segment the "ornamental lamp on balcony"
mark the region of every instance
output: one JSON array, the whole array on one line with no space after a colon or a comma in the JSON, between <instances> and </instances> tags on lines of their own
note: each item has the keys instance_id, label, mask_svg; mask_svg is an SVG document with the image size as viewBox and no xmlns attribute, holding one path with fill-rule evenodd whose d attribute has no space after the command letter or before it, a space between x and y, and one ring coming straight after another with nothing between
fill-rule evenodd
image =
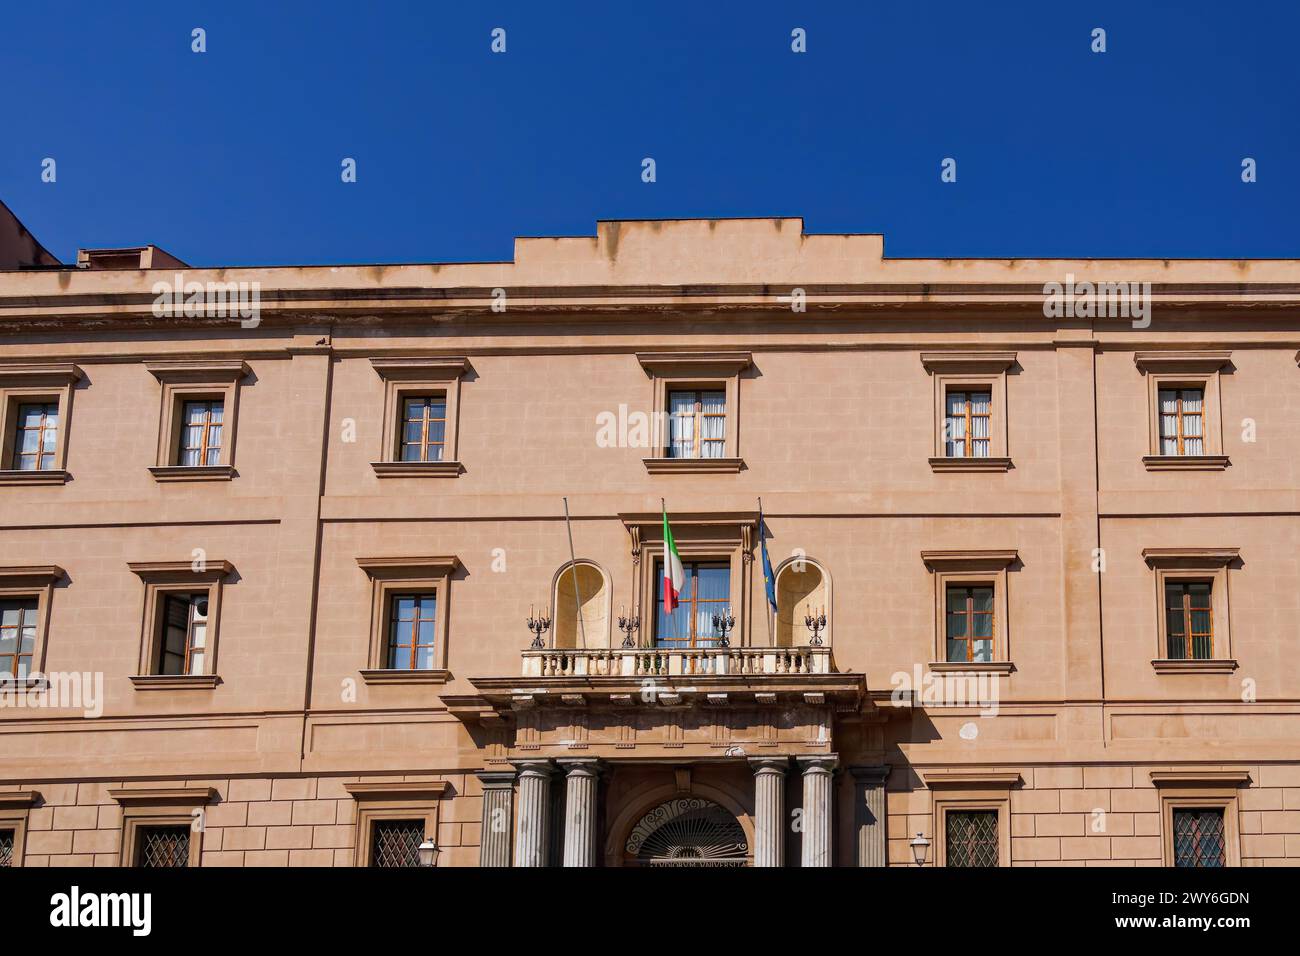
<instances>
[{"instance_id":1,"label":"ornamental lamp on balcony","mask_svg":"<svg viewBox=\"0 0 1300 956\"><path fill-rule=\"evenodd\" d=\"M431 837L426 837L424 841L420 844L417 850L420 867L435 867L440 850Z\"/></svg>"}]
</instances>

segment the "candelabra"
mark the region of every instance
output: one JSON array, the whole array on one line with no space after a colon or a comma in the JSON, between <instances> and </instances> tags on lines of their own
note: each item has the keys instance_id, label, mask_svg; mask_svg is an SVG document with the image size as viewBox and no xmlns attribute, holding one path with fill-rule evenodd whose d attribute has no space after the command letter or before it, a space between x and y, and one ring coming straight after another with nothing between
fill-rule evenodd
<instances>
[{"instance_id":1,"label":"candelabra","mask_svg":"<svg viewBox=\"0 0 1300 956\"><path fill-rule=\"evenodd\" d=\"M735 618L728 607L726 613L714 613L712 616L712 624L715 631L721 633L718 642L718 646L723 647L729 647L729 634L735 625Z\"/></svg>"},{"instance_id":2,"label":"candelabra","mask_svg":"<svg viewBox=\"0 0 1300 956\"><path fill-rule=\"evenodd\" d=\"M640 624L639 617L636 613L635 607L631 616L627 616L621 613L618 619L618 626L620 631L624 633L624 638L622 642L622 647L626 649L634 648L636 645L636 640L635 636Z\"/></svg>"},{"instance_id":3,"label":"candelabra","mask_svg":"<svg viewBox=\"0 0 1300 956\"><path fill-rule=\"evenodd\" d=\"M827 617L823 608L814 614L810 608L809 612L805 617L805 625L812 633L812 637L810 641L810 646L817 647L822 646L823 641L821 637L821 632L825 629L827 622Z\"/></svg>"},{"instance_id":4,"label":"candelabra","mask_svg":"<svg viewBox=\"0 0 1300 956\"><path fill-rule=\"evenodd\" d=\"M551 625L551 619L543 614L539 614L535 618L533 610L530 606L530 614L527 620L527 626L534 636L530 646L533 649L545 649L544 635Z\"/></svg>"}]
</instances>

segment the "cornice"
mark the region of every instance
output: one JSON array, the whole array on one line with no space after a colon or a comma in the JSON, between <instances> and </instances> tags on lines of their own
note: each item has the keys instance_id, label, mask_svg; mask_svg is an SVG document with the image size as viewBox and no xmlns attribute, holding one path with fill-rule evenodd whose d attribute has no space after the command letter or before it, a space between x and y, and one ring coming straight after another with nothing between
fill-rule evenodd
<instances>
[{"instance_id":1,"label":"cornice","mask_svg":"<svg viewBox=\"0 0 1300 956\"><path fill-rule=\"evenodd\" d=\"M1216 372L1229 363L1231 358L1231 351L1170 351L1135 352L1134 357L1135 366L1144 372L1199 374Z\"/></svg>"},{"instance_id":2,"label":"cornice","mask_svg":"<svg viewBox=\"0 0 1300 956\"><path fill-rule=\"evenodd\" d=\"M1155 787L1197 786L1215 786L1234 787L1248 785L1251 781L1249 772L1245 770L1209 770L1186 769L1170 771L1150 771L1150 779Z\"/></svg>"},{"instance_id":3,"label":"cornice","mask_svg":"<svg viewBox=\"0 0 1300 956\"><path fill-rule=\"evenodd\" d=\"M1147 548L1142 551L1142 556L1150 568L1218 567L1227 566L1240 557L1240 548Z\"/></svg>"},{"instance_id":4,"label":"cornice","mask_svg":"<svg viewBox=\"0 0 1300 956\"><path fill-rule=\"evenodd\" d=\"M923 366L932 373L957 374L995 374L1004 372L1016 363L1016 352L1006 352L952 351L954 352L922 352L920 358Z\"/></svg>"},{"instance_id":5,"label":"cornice","mask_svg":"<svg viewBox=\"0 0 1300 956\"><path fill-rule=\"evenodd\" d=\"M241 359L226 360L204 359L180 359L182 360L148 361L144 367L162 383L203 381L201 382L227 382L236 381L245 376L251 371L248 365Z\"/></svg>"},{"instance_id":6,"label":"cornice","mask_svg":"<svg viewBox=\"0 0 1300 956\"><path fill-rule=\"evenodd\" d=\"M385 356L371 358L370 362L376 373L386 380L406 381L441 380L451 380L464 375L470 368L468 359L462 356Z\"/></svg>"},{"instance_id":7,"label":"cornice","mask_svg":"<svg viewBox=\"0 0 1300 956\"><path fill-rule=\"evenodd\" d=\"M44 586L53 584L64 577L66 573L62 567L54 565L31 565L27 566L10 566L0 567L0 587Z\"/></svg>"},{"instance_id":8,"label":"cornice","mask_svg":"<svg viewBox=\"0 0 1300 956\"><path fill-rule=\"evenodd\" d=\"M1014 548L1005 550L963 550L921 551L921 559L932 570L952 571L971 570L990 570L1003 569L1014 563L1018 557L1018 553Z\"/></svg>"},{"instance_id":9,"label":"cornice","mask_svg":"<svg viewBox=\"0 0 1300 956\"><path fill-rule=\"evenodd\" d=\"M148 805L186 805L197 806L212 802L218 798L218 791L211 787L178 787L172 788L110 789L107 792L110 798L123 806Z\"/></svg>"},{"instance_id":10,"label":"cornice","mask_svg":"<svg viewBox=\"0 0 1300 956\"><path fill-rule=\"evenodd\" d=\"M0 364L0 387L60 387L72 385L84 378L84 373L74 362L41 364L31 363Z\"/></svg>"},{"instance_id":11,"label":"cornice","mask_svg":"<svg viewBox=\"0 0 1300 956\"><path fill-rule=\"evenodd\" d=\"M147 562L128 562L128 568L143 580L147 582L198 581L212 581L229 575L234 571L234 567L229 561L208 559L202 562L202 570L195 570L193 561Z\"/></svg>"},{"instance_id":12,"label":"cornice","mask_svg":"<svg viewBox=\"0 0 1300 956\"><path fill-rule=\"evenodd\" d=\"M394 800L407 799L439 799L450 795L451 785L445 781L407 781L399 782L345 783L343 788L358 801Z\"/></svg>"},{"instance_id":13,"label":"cornice","mask_svg":"<svg viewBox=\"0 0 1300 956\"><path fill-rule=\"evenodd\" d=\"M920 772L920 776L928 788L944 787L948 786L961 787L1011 788L1023 782L1021 775L1015 771L955 770L940 769Z\"/></svg>"},{"instance_id":14,"label":"cornice","mask_svg":"<svg viewBox=\"0 0 1300 956\"><path fill-rule=\"evenodd\" d=\"M356 557L357 565L373 578L407 578L440 577L450 574L461 566L458 556L378 556L378 557Z\"/></svg>"}]
</instances>

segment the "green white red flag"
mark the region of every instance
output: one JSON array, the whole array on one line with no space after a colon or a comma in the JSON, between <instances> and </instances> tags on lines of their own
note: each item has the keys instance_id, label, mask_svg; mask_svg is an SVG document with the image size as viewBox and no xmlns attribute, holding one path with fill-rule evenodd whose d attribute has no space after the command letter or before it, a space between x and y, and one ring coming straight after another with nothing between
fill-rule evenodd
<instances>
[{"instance_id":1,"label":"green white red flag","mask_svg":"<svg viewBox=\"0 0 1300 956\"><path fill-rule=\"evenodd\" d=\"M663 596L664 612L670 615L678 605L681 592L684 582L684 570L668 520L665 507L663 514L663 530L664 546L663 567L664 575Z\"/></svg>"}]
</instances>

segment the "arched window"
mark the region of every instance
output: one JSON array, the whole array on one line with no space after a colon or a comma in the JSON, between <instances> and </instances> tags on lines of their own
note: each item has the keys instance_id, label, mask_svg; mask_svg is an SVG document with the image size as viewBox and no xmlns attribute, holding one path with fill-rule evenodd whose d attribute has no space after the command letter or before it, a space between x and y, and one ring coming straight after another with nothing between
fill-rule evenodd
<instances>
[{"instance_id":1,"label":"arched window","mask_svg":"<svg viewBox=\"0 0 1300 956\"><path fill-rule=\"evenodd\" d=\"M576 597L575 592L575 566L567 561L556 573L553 585L553 624L554 648L598 648L611 646L610 639L612 594L608 576L596 563L579 558L576 564ZM577 615L581 606L581 626Z\"/></svg>"},{"instance_id":2,"label":"arched window","mask_svg":"<svg viewBox=\"0 0 1300 956\"><path fill-rule=\"evenodd\" d=\"M819 613L824 608L827 616L827 627L820 633L824 646L830 646L831 620L831 588L829 575L819 563L811 558L789 558L781 564L775 573L778 610L775 631L777 647L807 646L813 634L805 625L806 615Z\"/></svg>"}]
</instances>

